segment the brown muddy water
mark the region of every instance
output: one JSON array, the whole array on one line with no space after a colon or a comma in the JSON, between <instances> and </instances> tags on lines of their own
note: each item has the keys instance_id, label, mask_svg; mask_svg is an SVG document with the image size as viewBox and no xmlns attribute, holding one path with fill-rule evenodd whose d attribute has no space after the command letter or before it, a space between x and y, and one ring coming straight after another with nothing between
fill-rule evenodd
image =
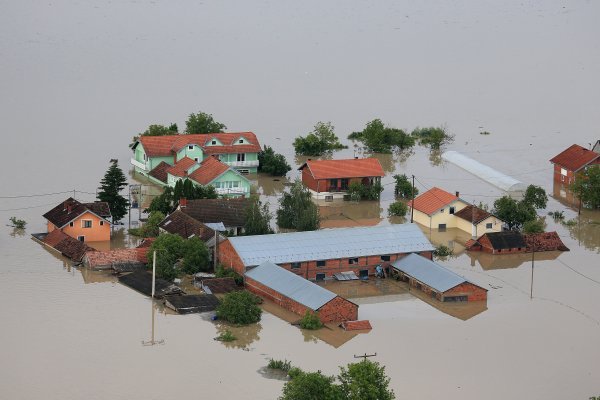
<instances>
[{"instance_id":1,"label":"brown muddy water","mask_svg":"<svg viewBox=\"0 0 600 400\"><path fill-rule=\"evenodd\" d=\"M398 286L396 291L359 297L361 319L370 319L373 331L345 337L332 329L311 335L291 325L280 309L267 309L260 324L234 332L241 340L227 345L213 340L224 328L204 315L179 316L168 313L106 275L77 269L31 240L30 233L43 231L43 212L76 190L76 198L90 201L111 157L128 169L130 138L151 123L178 123L181 129L189 112L209 111L232 130L251 130L298 167L303 159L293 157L292 138L308 132L317 120L332 121L342 138L375 117L408 131L416 126L445 124L457 139L448 149L457 150L528 183L538 184L554 195L546 211L562 210L569 220L578 217L561 188L553 188L548 159L572 143L585 145L598 139L600 91L599 3L590 1L466 2L166 2L0 1L0 112L4 153L0 161L0 255L0 397L14 399L122 399L180 397L274 399L284 383L263 371L269 357L289 360L300 368L334 374L356 354L377 353L376 360L385 365L399 399L583 399L600 394L600 214L586 211L569 228L547 218L548 230L557 230L571 252L540 257L535 261L533 295L530 300L531 264L527 258L493 259L465 254L462 232L425 232L434 243L449 243L457 255L440 263L490 290L487 304L470 309L440 309ZM385 188L381 202L320 204L325 227L401 223L385 213L393 197L392 174L415 174L420 191L436 185L474 202L491 203L500 191L417 146L410 152L378 156L386 171ZM259 193L274 209L286 181L254 176ZM134 246L137 242L118 229L112 243L99 244L100 248ZM25 233L4 225L12 215L29 221ZM348 149L335 154L336 158L367 155L350 142ZM141 345L152 338L153 315L156 346ZM146 201L159 192L146 186ZM298 176L294 168L287 180Z\"/></svg>"}]
</instances>

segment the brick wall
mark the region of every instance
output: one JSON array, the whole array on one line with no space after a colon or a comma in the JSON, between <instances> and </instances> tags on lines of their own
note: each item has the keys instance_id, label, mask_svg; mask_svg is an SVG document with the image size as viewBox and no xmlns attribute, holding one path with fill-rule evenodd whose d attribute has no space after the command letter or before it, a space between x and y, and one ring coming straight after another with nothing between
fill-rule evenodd
<instances>
[{"instance_id":1,"label":"brick wall","mask_svg":"<svg viewBox=\"0 0 600 400\"><path fill-rule=\"evenodd\" d=\"M231 244L230 240L226 240L218 244L218 259L221 264L226 268L231 268L235 270L238 274L243 275L245 272L245 268L243 263L241 259Z\"/></svg>"},{"instance_id":2,"label":"brick wall","mask_svg":"<svg viewBox=\"0 0 600 400\"><path fill-rule=\"evenodd\" d=\"M478 241L481 243L482 247L482 251L493 254L507 254L522 253L526 252L526 248L524 247L523 246L520 250L517 248L513 248L507 249L495 250L492 246L492 245L487 236L482 236Z\"/></svg>"},{"instance_id":3,"label":"brick wall","mask_svg":"<svg viewBox=\"0 0 600 400\"><path fill-rule=\"evenodd\" d=\"M317 182L312 175L309 170L308 166L307 166L302 169L302 180L303 184L309 188L314 191L318 191L317 188Z\"/></svg>"},{"instance_id":4,"label":"brick wall","mask_svg":"<svg viewBox=\"0 0 600 400\"><path fill-rule=\"evenodd\" d=\"M468 282L466 282L444 292L444 297L452 296L467 295L468 297L468 301L479 301L487 299L487 291L484 289L478 286Z\"/></svg>"},{"instance_id":5,"label":"brick wall","mask_svg":"<svg viewBox=\"0 0 600 400\"><path fill-rule=\"evenodd\" d=\"M338 296L323 306L319 311L319 317L323 323L334 322L338 322L350 320L356 320L358 316L358 305L354 304L347 300ZM280 306L301 316L305 314L307 310L314 311L303 305L264 285L246 276L245 281L246 289L262 297L274 302Z\"/></svg>"}]
</instances>

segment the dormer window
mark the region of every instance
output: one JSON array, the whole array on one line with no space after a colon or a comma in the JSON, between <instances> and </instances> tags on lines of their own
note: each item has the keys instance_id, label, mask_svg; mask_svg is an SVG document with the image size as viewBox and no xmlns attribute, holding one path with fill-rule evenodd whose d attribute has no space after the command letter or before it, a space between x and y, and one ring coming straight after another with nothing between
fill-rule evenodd
<instances>
[{"instance_id":1,"label":"dormer window","mask_svg":"<svg viewBox=\"0 0 600 400\"><path fill-rule=\"evenodd\" d=\"M243 139L239 139L238 143L242 144L243 142L244 144L244 140Z\"/></svg>"},{"instance_id":2,"label":"dormer window","mask_svg":"<svg viewBox=\"0 0 600 400\"><path fill-rule=\"evenodd\" d=\"M194 146L192 145L188 145L188 150L193 150L194 148Z\"/></svg>"},{"instance_id":3,"label":"dormer window","mask_svg":"<svg viewBox=\"0 0 600 400\"><path fill-rule=\"evenodd\" d=\"M217 143L217 141L216 140L212 140L211 143L212 145L216 145Z\"/></svg>"}]
</instances>

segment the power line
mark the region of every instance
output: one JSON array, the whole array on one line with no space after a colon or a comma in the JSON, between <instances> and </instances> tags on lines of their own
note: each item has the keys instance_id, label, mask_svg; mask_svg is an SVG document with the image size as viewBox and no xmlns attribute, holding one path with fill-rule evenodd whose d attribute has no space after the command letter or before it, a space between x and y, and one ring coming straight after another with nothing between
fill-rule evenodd
<instances>
[{"instance_id":1,"label":"power line","mask_svg":"<svg viewBox=\"0 0 600 400\"><path fill-rule=\"evenodd\" d=\"M51 203L47 204L39 205L34 206L17 208L8 209L4 209L0 210L0 212L15 211L19 210L23 210L37 208L49 206L54 205L56 205L56 203Z\"/></svg>"},{"instance_id":2,"label":"power line","mask_svg":"<svg viewBox=\"0 0 600 400\"><path fill-rule=\"evenodd\" d=\"M598 281L576 270L567 264L563 261L559 259L557 259L561 264L579 275L597 284L600 284L600 281Z\"/></svg>"},{"instance_id":3,"label":"power line","mask_svg":"<svg viewBox=\"0 0 600 400\"><path fill-rule=\"evenodd\" d=\"M79 193L85 194L96 195L96 193L94 192L89 192L77 190L70 190L66 191L56 192L51 193L47 193L33 194L26 195L4 196L0 196L0 199L12 199L25 198L40 197L54 195L70 193L74 192Z\"/></svg>"}]
</instances>

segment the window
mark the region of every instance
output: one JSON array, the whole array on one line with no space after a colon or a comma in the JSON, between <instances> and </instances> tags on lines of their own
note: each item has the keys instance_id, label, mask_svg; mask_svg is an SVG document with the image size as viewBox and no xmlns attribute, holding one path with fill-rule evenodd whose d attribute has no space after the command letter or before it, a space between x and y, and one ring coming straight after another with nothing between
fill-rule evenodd
<instances>
[{"instance_id":1,"label":"window","mask_svg":"<svg viewBox=\"0 0 600 400\"><path fill-rule=\"evenodd\" d=\"M330 179L329 182L329 187L330 185L329 191L337 191L338 181L337 179Z\"/></svg>"},{"instance_id":2,"label":"window","mask_svg":"<svg viewBox=\"0 0 600 400\"><path fill-rule=\"evenodd\" d=\"M326 260L317 260L316 263L317 267L325 267L326 265Z\"/></svg>"},{"instance_id":3,"label":"window","mask_svg":"<svg viewBox=\"0 0 600 400\"><path fill-rule=\"evenodd\" d=\"M358 264L359 260L359 258L350 258L349 257L348 262L350 265L357 264Z\"/></svg>"},{"instance_id":4,"label":"window","mask_svg":"<svg viewBox=\"0 0 600 400\"><path fill-rule=\"evenodd\" d=\"M301 267L301 263L299 262L295 262L291 263L291 268L293 269L297 269Z\"/></svg>"},{"instance_id":5,"label":"window","mask_svg":"<svg viewBox=\"0 0 600 400\"><path fill-rule=\"evenodd\" d=\"M92 220L82 220L82 228L92 228Z\"/></svg>"},{"instance_id":6,"label":"window","mask_svg":"<svg viewBox=\"0 0 600 400\"><path fill-rule=\"evenodd\" d=\"M84 242L85 241L85 237L83 236L78 236L77 239L78 240L81 242Z\"/></svg>"},{"instance_id":7,"label":"window","mask_svg":"<svg viewBox=\"0 0 600 400\"><path fill-rule=\"evenodd\" d=\"M244 140L243 139L239 139L238 143L241 144L245 143L244 142Z\"/></svg>"},{"instance_id":8,"label":"window","mask_svg":"<svg viewBox=\"0 0 600 400\"><path fill-rule=\"evenodd\" d=\"M567 170L563 168L561 168L561 175L563 176L567 176Z\"/></svg>"},{"instance_id":9,"label":"window","mask_svg":"<svg viewBox=\"0 0 600 400\"><path fill-rule=\"evenodd\" d=\"M247 169L241 169L237 171L241 174L249 174L249 170Z\"/></svg>"},{"instance_id":10,"label":"window","mask_svg":"<svg viewBox=\"0 0 600 400\"><path fill-rule=\"evenodd\" d=\"M238 153L237 156L237 160L238 162L242 161L245 161L245 153Z\"/></svg>"},{"instance_id":11,"label":"window","mask_svg":"<svg viewBox=\"0 0 600 400\"><path fill-rule=\"evenodd\" d=\"M439 231L446 231L446 224L439 224L438 227Z\"/></svg>"},{"instance_id":12,"label":"window","mask_svg":"<svg viewBox=\"0 0 600 400\"><path fill-rule=\"evenodd\" d=\"M195 157L194 160L195 162L199 162L199 158L197 157Z\"/></svg>"},{"instance_id":13,"label":"window","mask_svg":"<svg viewBox=\"0 0 600 400\"><path fill-rule=\"evenodd\" d=\"M99 226L103 226L104 225L104 221L101 220L99 224L101 225Z\"/></svg>"},{"instance_id":14,"label":"window","mask_svg":"<svg viewBox=\"0 0 600 400\"><path fill-rule=\"evenodd\" d=\"M345 178L342 178L341 181L341 189L343 190L347 190L349 186L349 179Z\"/></svg>"},{"instance_id":15,"label":"window","mask_svg":"<svg viewBox=\"0 0 600 400\"><path fill-rule=\"evenodd\" d=\"M237 181L232 182L233 185L231 185L235 188L239 187L239 182Z\"/></svg>"},{"instance_id":16,"label":"window","mask_svg":"<svg viewBox=\"0 0 600 400\"><path fill-rule=\"evenodd\" d=\"M492 229L493 225L492 223L486 223L486 229Z\"/></svg>"},{"instance_id":17,"label":"window","mask_svg":"<svg viewBox=\"0 0 600 400\"><path fill-rule=\"evenodd\" d=\"M440 212L443 213L444 213L444 210L446 209L441 209Z\"/></svg>"},{"instance_id":18,"label":"window","mask_svg":"<svg viewBox=\"0 0 600 400\"><path fill-rule=\"evenodd\" d=\"M73 227L74 225L73 221L72 223L71 221L69 224L70 227Z\"/></svg>"},{"instance_id":19,"label":"window","mask_svg":"<svg viewBox=\"0 0 600 400\"><path fill-rule=\"evenodd\" d=\"M450 207L449 209L449 213L452 214L456 213L455 212L455 207Z\"/></svg>"},{"instance_id":20,"label":"window","mask_svg":"<svg viewBox=\"0 0 600 400\"><path fill-rule=\"evenodd\" d=\"M143 160L146 161L147 160L147 156L144 152L143 156Z\"/></svg>"},{"instance_id":21,"label":"window","mask_svg":"<svg viewBox=\"0 0 600 400\"><path fill-rule=\"evenodd\" d=\"M212 145L216 145L217 143L217 141L216 140L212 140L211 143Z\"/></svg>"},{"instance_id":22,"label":"window","mask_svg":"<svg viewBox=\"0 0 600 400\"><path fill-rule=\"evenodd\" d=\"M381 261L385 261L389 262L390 260L390 256L388 255L382 255L381 257Z\"/></svg>"},{"instance_id":23,"label":"window","mask_svg":"<svg viewBox=\"0 0 600 400\"><path fill-rule=\"evenodd\" d=\"M188 150L193 150L194 148L194 146L192 145L188 145Z\"/></svg>"},{"instance_id":24,"label":"window","mask_svg":"<svg viewBox=\"0 0 600 400\"><path fill-rule=\"evenodd\" d=\"M316 281L323 281L325 278L325 274L323 273L317 273L316 276Z\"/></svg>"}]
</instances>

